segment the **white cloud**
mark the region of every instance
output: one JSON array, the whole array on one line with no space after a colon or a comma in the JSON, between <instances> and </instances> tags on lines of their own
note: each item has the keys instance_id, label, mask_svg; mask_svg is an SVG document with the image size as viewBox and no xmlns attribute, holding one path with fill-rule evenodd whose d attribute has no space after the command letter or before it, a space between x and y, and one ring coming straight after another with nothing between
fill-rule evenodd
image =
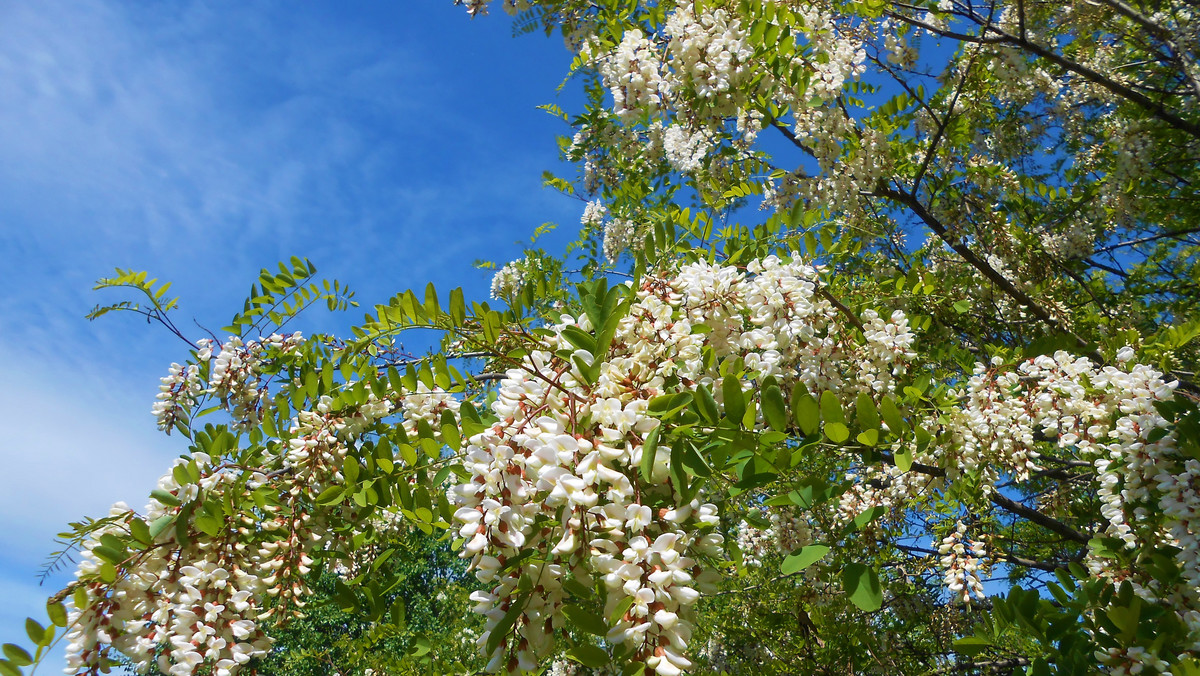
<instances>
[{"instance_id":1,"label":"white cloud","mask_svg":"<svg viewBox=\"0 0 1200 676\"><path fill-rule=\"evenodd\" d=\"M0 445L3 470L0 474L0 530L9 546L0 555L0 560L13 560L20 549L20 559L30 561L27 551L37 558L53 549L52 537L83 515L104 515L112 503L120 499L140 509L158 477L165 472L174 457L187 449L180 441L155 432L149 402L134 397L131 384L115 380L102 382L93 374L76 370L68 363L52 364L0 346L0 407L8 421Z\"/></svg>"},{"instance_id":2,"label":"white cloud","mask_svg":"<svg viewBox=\"0 0 1200 676\"><path fill-rule=\"evenodd\" d=\"M0 582L0 642L15 642L25 645L23 621L28 616L44 622L44 600L70 579L71 563L39 587L34 576L49 554L58 549L53 537L83 516L104 516L112 503L120 499L140 509L157 479L184 448L154 430L148 403L135 396L129 383L111 374L105 380L98 372L63 355L56 361L0 342L0 409L5 417L4 433L0 438ZM61 666L60 648L38 672L50 673Z\"/></svg>"},{"instance_id":3,"label":"white cloud","mask_svg":"<svg viewBox=\"0 0 1200 676\"><path fill-rule=\"evenodd\" d=\"M326 21L305 5L204 2L154 4L91 0L41 0L33 3L0 3L0 208L0 391L0 623L0 643L23 635L20 618L41 613L42 594L31 577L68 521L103 513L118 499L140 509L156 479L185 447L155 431L149 411L157 377L183 347L163 332L123 316L88 325L81 317L94 303L121 300L120 295L88 293L92 281L120 264L176 281L183 303L177 320L186 334L198 334L193 317L216 330L228 319L260 267L295 254L311 256L324 271L351 284L368 306L397 290L433 279L442 291L471 280L484 298L488 279L468 266L475 257L507 258L520 254L513 242L545 220L577 220L579 206L538 189L538 176L555 157L549 137L537 150L526 125L513 132L504 116L523 105L536 120L549 120L527 103L501 95L530 79L528 70L502 64L477 44L452 46L460 64L447 68L445 35L426 30L413 45L365 23ZM466 35L467 18L446 3Z\"/></svg>"},{"instance_id":4,"label":"white cloud","mask_svg":"<svg viewBox=\"0 0 1200 676\"><path fill-rule=\"evenodd\" d=\"M498 136L508 124L478 108L480 81L494 81L497 63L465 73L451 69L429 49L443 39L431 34L427 45L409 44L375 26L329 21L286 4L253 6L201 2L149 6L97 0L46 0L0 4L0 101L0 166L0 247L16 259L0 269L0 284L20 292L0 295L0 332L24 341L86 336L78 317L99 299L85 293L93 280L121 264L174 280L189 313L214 324L196 299L215 299L222 323L260 267L295 254L307 255L353 284L373 273L393 291L454 270L471 277L470 260L511 247L511 232L524 233L564 209L538 187L538 174L554 159L549 137L538 152L524 138ZM550 119L528 106L530 118Z\"/></svg>"},{"instance_id":5,"label":"white cloud","mask_svg":"<svg viewBox=\"0 0 1200 676\"><path fill-rule=\"evenodd\" d=\"M0 574L0 598L4 601L0 606L0 643L15 643L33 652L31 644L26 635L25 618L31 617L43 625L49 624L43 610L47 597L57 589L38 585L31 576ZM37 674L61 674L66 665L63 653L64 646L61 642L45 656L38 668Z\"/></svg>"}]
</instances>

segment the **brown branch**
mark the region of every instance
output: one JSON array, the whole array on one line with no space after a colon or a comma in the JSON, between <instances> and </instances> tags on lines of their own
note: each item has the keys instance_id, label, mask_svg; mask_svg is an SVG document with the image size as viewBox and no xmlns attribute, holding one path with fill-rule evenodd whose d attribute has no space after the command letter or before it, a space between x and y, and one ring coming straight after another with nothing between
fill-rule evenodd
<instances>
[{"instance_id":1,"label":"brown branch","mask_svg":"<svg viewBox=\"0 0 1200 676\"><path fill-rule=\"evenodd\" d=\"M1160 103L1131 88L1081 64L1071 61L1040 45L1000 31L995 31L1007 42L1027 50L1059 66L1068 71L1076 74L1143 108L1169 125L1194 137L1200 139L1200 125L1188 121L1169 111Z\"/></svg>"},{"instance_id":2,"label":"brown branch","mask_svg":"<svg viewBox=\"0 0 1200 676\"><path fill-rule=\"evenodd\" d=\"M1176 231L1170 232L1166 232L1121 242L1095 250L1093 255L1106 253L1121 248L1150 242L1165 238L1172 238L1181 237L1192 234L1200 233L1200 227L1192 227Z\"/></svg>"},{"instance_id":3,"label":"brown branch","mask_svg":"<svg viewBox=\"0 0 1200 676\"><path fill-rule=\"evenodd\" d=\"M1031 663L1029 659L1022 657L1016 657L1000 660L969 661L943 667L929 673L939 674L959 673L986 669L995 671L990 673L1006 673L1002 670L1014 667L1026 666Z\"/></svg>"},{"instance_id":4,"label":"brown branch","mask_svg":"<svg viewBox=\"0 0 1200 676\"><path fill-rule=\"evenodd\" d=\"M1038 561L1016 556L994 548L990 553L990 557L1025 567L1051 572L1067 567L1067 563ZM907 553L924 554L940 558L941 553L936 550L922 547L899 544L895 544L897 548Z\"/></svg>"},{"instance_id":5,"label":"brown branch","mask_svg":"<svg viewBox=\"0 0 1200 676\"><path fill-rule=\"evenodd\" d=\"M858 318L852 311L835 297L824 287L818 284L816 287L817 293L830 302L837 309L847 317L848 321L860 331L865 331L864 326Z\"/></svg>"},{"instance_id":6,"label":"brown branch","mask_svg":"<svg viewBox=\"0 0 1200 676\"><path fill-rule=\"evenodd\" d=\"M1007 497L997 492L993 492L989 498L992 503L1011 513L1024 518L1064 537L1072 541L1086 545L1089 541L1089 537L1077 531L1066 524Z\"/></svg>"},{"instance_id":7,"label":"brown branch","mask_svg":"<svg viewBox=\"0 0 1200 676\"><path fill-rule=\"evenodd\" d=\"M943 29L897 12L885 12L888 16L946 38L978 44L1012 45L1028 51L1049 61L1106 89L1110 92L1143 108L1172 127L1200 139L1200 125L1186 120L1171 112L1163 105L1129 87L1079 63L1073 62L1045 47L1018 36L1001 31L990 25L983 25L984 32L993 32L995 36L976 36Z\"/></svg>"},{"instance_id":8,"label":"brown branch","mask_svg":"<svg viewBox=\"0 0 1200 676\"><path fill-rule=\"evenodd\" d=\"M949 235L947 228L912 194L899 191L881 184L873 194L891 199L907 207L960 256L1009 296L1026 308L1045 324L1071 338L1084 353L1084 354L1098 363L1104 363L1104 358L1097 351L1090 349L1087 341L1068 329L1047 310L977 255L968 247Z\"/></svg>"},{"instance_id":9,"label":"brown branch","mask_svg":"<svg viewBox=\"0 0 1200 676\"><path fill-rule=\"evenodd\" d=\"M1009 498L998 492L993 492L989 498L992 503L1011 513L1024 518L1068 539L1086 545L1090 538L1058 520L1046 515ZM943 478L947 475L944 469L930 466L919 463L912 463L910 471L934 477ZM890 464L894 464L894 457L885 451L882 455L884 461Z\"/></svg>"}]
</instances>

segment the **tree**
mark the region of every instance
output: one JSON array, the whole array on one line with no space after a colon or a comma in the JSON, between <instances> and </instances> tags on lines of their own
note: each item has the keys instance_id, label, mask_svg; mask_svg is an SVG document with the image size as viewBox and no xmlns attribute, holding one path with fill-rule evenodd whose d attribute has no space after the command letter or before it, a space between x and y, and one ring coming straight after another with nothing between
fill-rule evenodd
<instances>
[{"instance_id":1,"label":"tree","mask_svg":"<svg viewBox=\"0 0 1200 676\"><path fill-rule=\"evenodd\" d=\"M331 600L379 624L388 613L376 575L395 518L454 547L482 585L469 599L484 623L476 645L488 671L564 673L576 668L634 673L1197 673L1200 669L1200 418L1196 402L1200 134L1197 8L1183 1L1053 3L742 1L505 0L519 30L560 31L577 56L571 71L589 97L575 116L548 106L576 131L561 146L581 174L546 183L586 202L575 271L540 250L499 270L492 288L499 308L429 287L378 305L349 337L285 335L281 328L308 305L353 303L341 284L316 283L314 266L298 258L262 274L225 334L195 341L187 363L171 366L156 409L161 427L191 444L139 512L123 506L77 530L81 578L48 605L51 626L29 625L38 652L65 631L72 667L95 674L117 657L170 674L252 672L273 660L270 639L306 613L315 588L336 574ZM101 286L123 286L146 299L97 309L139 312L174 329L163 286L124 270ZM401 352L397 338L424 331L440 346L422 357ZM12 674L33 658L11 643L0 669ZM431 643L409 653L432 669L445 647ZM225 424L200 424L210 409L228 416ZM465 0L471 14L483 13L488 0Z\"/></svg>"}]
</instances>

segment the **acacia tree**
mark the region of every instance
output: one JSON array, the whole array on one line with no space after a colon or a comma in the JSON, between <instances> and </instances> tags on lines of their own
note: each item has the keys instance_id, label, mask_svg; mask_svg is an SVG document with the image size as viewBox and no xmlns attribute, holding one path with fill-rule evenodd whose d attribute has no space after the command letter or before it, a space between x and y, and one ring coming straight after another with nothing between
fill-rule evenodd
<instances>
[{"instance_id":1,"label":"acacia tree","mask_svg":"<svg viewBox=\"0 0 1200 676\"><path fill-rule=\"evenodd\" d=\"M571 73L589 95L585 110L559 114L575 131L561 146L581 172L546 183L585 202L576 273L539 250L495 273L495 307L452 292L399 293L345 337L284 335L281 327L311 303L350 304L343 286L315 284L312 264L298 259L262 274L225 334L195 341L187 363L172 366L155 409L161 426L191 443L139 512L122 505L76 530L84 555L78 579L49 603L50 626L30 621L38 656L62 632L78 673L103 672L119 653L147 672L230 675L259 667L278 628L306 611L318 572L338 574L338 603L380 622L388 618L376 575L397 521L451 543L483 587L461 601L483 617L475 667L426 642L387 669L647 673L1200 673L1200 421L1196 401L1200 132L1197 6L1185 2L994 2L505 0L519 30L560 31L576 56ZM146 300L115 305L174 326L160 285L125 271L102 286L125 286ZM403 354L396 341L413 332L432 332L439 347L423 357ZM32 657L10 644L0 670L13 674ZM488 0L465 0L471 15L484 12ZM229 419L201 425L210 408Z\"/></svg>"}]
</instances>

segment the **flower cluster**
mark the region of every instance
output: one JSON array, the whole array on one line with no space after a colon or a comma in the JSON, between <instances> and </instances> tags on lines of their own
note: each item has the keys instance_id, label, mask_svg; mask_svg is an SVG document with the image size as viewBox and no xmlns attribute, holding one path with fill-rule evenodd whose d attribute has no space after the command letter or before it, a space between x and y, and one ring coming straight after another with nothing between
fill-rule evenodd
<instances>
[{"instance_id":1,"label":"flower cluster","mask_svg":"<svg viewBox=\"0 0 1200 676\"><path fill-rule=\"evenodd\" d=\"M156 417L158 429L165 431L169 434L178 422L186 421L188 412L196 406L198 398L204 394L205 389L199 375L199 367L193 364L181 365L177 363L172 363L167 376L161 379L160 391L152 408L152 412Z\"/></svg>"},{"instance_id":2,"label":"flower cluster","mask_svg":"<svg viewBox=\"0 0 1200 676\"><path fill-rule=\"evenodd\" d=\"M268 617L298 613L311 591L305 581L318 551L338 545L340 535L331 534L325 513L314 509L314 498L329 487L342 484L349 444L375 421L402 406L409 423L457 410L458 402L447 402L443 392L419 388L416 393L389 393L382 399L371 393L349 410L334 410L331 396L321 396L310 410L300 410L280 443L267 448L250 471L236 460L214 457L196 449L161 478L142 516L122 505L115 506L110 517L90 533L77 574L79 587L69 619L68 673L95 674L106 668L109 649L120 651L144 672L154 668L172 676L232 676L253 658L265 655L272 645L261 624ZM274 369L266 360L289 355L300 342L299 334L245 342L232 338L214 351L209 341L202 341L197 359L209 367L209 392L219 396L239 425L246 424L248 394L261 398L266 387L259 382ZM172 367L173 378L190 377L194 388L200 387L194 367Z\"/></svg>"},{"instance_id":3,"label":"flower cluster","mask_svg":"<svg viewBox=\"0 0 1200 676\"><path fill-rule=\"evenodd\" d=\"M670 39L668 49L675 78L708 107L710 113L734 116L744 102L739 97L745 96L742 87L753 77L754 69L751 61L753 51L747 38L747 31L738 18L729 16L727 11L719 8L703 11L699 16L695 15L690 4L682 4L668 18L664 31Z\"/></svg>"},{"instance_id":4,"label":"flower cluster","mask_svg":"<svg viewBox=\"0 0 1200 676\"><path fill-rule=\"evenodd\" d=\"M272 583L259 575L269 567L260 552L225 538L197 539L180 543L175 525L162 529L142 551L122 553L121 539L129 537L131 520L141 519L120 502L112 510L109 524L95 532L85 548L77 575L86 593L87 605L72 609L68 619L67 673L97 673L104 668L108 646L116 648L146 671L154 664L162 674L189 676L203 665L217 676L229 676L254 657L264 656L272 644L255 619ZM156 492L173 505L152 497L144 519L153 524L179 518L181 510L203 504L210 495L223 493L236 481L236 474L219 471L205 453L194 453L189 460L178 460L175 467L184 471L164 474ZM181 485L176 475L194 472L198 480Z\"/></svg>"},{"instance_id":5,"label":"flower cluster","mask_svg":"<svg viewBox=\"0 0 1200 676\"><path fill-rule=\"evenodd\" d=\"M186 421L187 412L195 407L199 398L205 395L214 395L220 400L222 407L232 415L236 429L249 429L260 422L267 402L265 385L259 378L259 365L269 351L286 354L295 350L303 341L302 335L298 332L287 336L272 333L269 337L246 341L237 336L230 336L223 344L207 338L197 341L197 364L180 365L172 364L167 376L161 379L160 393L152 410L159 428L169 433L178 421ZM204 384L200 364L207 365L208 382Z\"/></svg>"},{"instance_id":6,"label":"flower cluster","mask_svg":"<svg viewBox=\"0 0 1200 676\"><path fill-rule=\"evenodd\" d=\"M745 566L761 566L764 558L772 553L787 554L813 542L812 530L807 516L792 509L786 510L770 510L767 516L771 525L764 529L755 527L744 521L739 524L737 536L737 544L743 555Z\"/></svg>"},{"instance_id":7,"label":"flower cluster","mask_svg":"<svg viewBox=\"0 0 1200 676\"><path fill-rule=\"evenodd\" d=\"M941 566L945 569L944 582L956 601L970 605L973 596L979 599L986 598L979 574L981 563L986 557L984 542L966 539L967 528L960 520L956 526L941 542L938 548Z\"/></svg>"},{"instance_id":8,"label":"flower cluster","mask_svg":"<svg viewBox=\"0 0 1200 676\"><path fill-rule=\"evenodd\" d=\"M622 253L632 246L639 245L638 237L640 230L632 220L616 218L610 221L604 226L603 249L605 258L611 263L616 263Z\"/></svg>"},{"instance_id":9,"label":"flower cluster","mask_svg":"<svg viewBox=\"0 0 1200 676\"><path fill-rule=\"evenodd\" d=\"M751 262L745 270L702 262L686 265L670 276L645 278L605 353L594 354L571 343L570 332L597 332L589 316L565 316L553 327L545 347L524 357L520 367L508 370L491 409L499 421L469 439L462 459L472 478L451 491L464 552L479 579L491 587L472 596L487 621L479 646L495 646L488 656L490 669L529 670L552 646L552 636L565 619L561 608L570 600L563 581L573 579L589 587L597 578L609 589L604 617L616 617L606 638L610 644L625 644L657 674L671 676L687 669L692 607L700 594L720 577L707 563L722 553L716 508L698 498L683 500L669 473L671 450L658 420L648 412L649 400L668 391L668 377L691 387L718 377L701 355L709 347L718 358L739 357L755 378L772 376L788 383L801 379L812 388L832 390L848 398L862 392L880 394L891 389L890 374L902 372L913 337L901 312L885 322L874 313L863 316L870 328L862 341L846 330L835 307L817 293L817 270L800 262L769 257ZM778 523L779 546L795 548L810 540L806 522L789 515ZM649 435L661 435L647 482L639 473ZM529 563L509 564L530 549L537 553ZM832 359L834 352L852 355L854 359ZM518 620L502 626L516 607ZM494 631L507 632L502 640L491 639Z\"/></svg>"},{"instance_id":10,"label":"flower cluster","mask_svg":"<svg viewBox=\"0 0 1200 676\"><path fill-rule=\"evenodd\" d=\"M518 262L514 261L507 264L495 273L491 282L491 298L499 300L510 299L519 292L525 279L524 269Z\"/></svg>"},{"instance_id":11,"label":"flower cluster","mask_svg":"<svg viewBox=\"0 0 1200 676\"><path fill-rule=\"evenodd\" d=\"M663 136L663 148L667 160L675 170L684 173L694 172L700 169L703 161L707 155L711 145L706 132L702 130L690 130L681 125L672 125L665 128Z\"/></svg>"},{"instance_id":12,"label":"flower cluster","mask_svg":"<svg viewBox=\"0 0 1200 676\"><path fill-rule=\"evenodd\" d=\"M406 392L402 394L403 416L403 426L409 438L417 438L421 421L425 422L434 430L440 430L443 411L449 411L457 424L459 420L459 411L462 403L455 395L440 388L430 388L423 382L419 382L415 391ZM381 410L376 417L383 417L387 413Z\"/></svg>"},{"instance_id":13,"label":"flower cluster","mask_svg":"<svg viewBox=\"0 0 1200 676\"><path fill-rule=\"evenodd\" d=\"M508 263L494 274L491 284L491 297L498 300L510 300L522 290L524 284L532 278L541 268L541 262L536 258L527 255L525 258Z\"/></svg>"},{"instance_id":14,"label":"flower cluster","mask_svg":"<svg viewBox=\"0 0 1200 676\"><path fill-rule=\"evenodd\" d=\"M626 32L615 50L600 60L599 70L614 99L614 110L620 117L627 118L657 111L662 101L666 85L662 79L660 57L652 42L640 30L634 29Z\"/></svg>"},{"instance_id":15,"label":"flower cluster","mask_svg":"<svg viewBox=\"0 0 1200 676\"><path fill-rule=\"evenodd\" d=\"M598 229L603 227L606 218L608 214L608 210L604 203L598 200L594 200L588 202L581 217L581 224L586 228Z\"/></svg>"},{"instance_id":16,"label":"flower cluster","mask_svg":"<svg viewBox=\"0 0 1200 676\"><path fill-rule=\"evenodd\" d=\"M1131 646L1124 648L1112 647L1105 651L1097 651L1095 656L1098 661L1108 667L1112 676L1137 676L1144 673L1167 673L1170 667L1165 661L1142 646Z\"/></svg>"},{"instance_id":17,"label":"flower cluster","mask_svg":"<svg viewBox=\"0 0 1200 676\"><path fill-rule=\"evenodd\" d=\"M1069 221L1061 232L1042 235L1042 241L1043 245L1049 253L1067 260L1082 260L1091 255L1095 249L1095 236L1088 225L1083 221L1076 219Z\"/></svg>"}]
</instances>

